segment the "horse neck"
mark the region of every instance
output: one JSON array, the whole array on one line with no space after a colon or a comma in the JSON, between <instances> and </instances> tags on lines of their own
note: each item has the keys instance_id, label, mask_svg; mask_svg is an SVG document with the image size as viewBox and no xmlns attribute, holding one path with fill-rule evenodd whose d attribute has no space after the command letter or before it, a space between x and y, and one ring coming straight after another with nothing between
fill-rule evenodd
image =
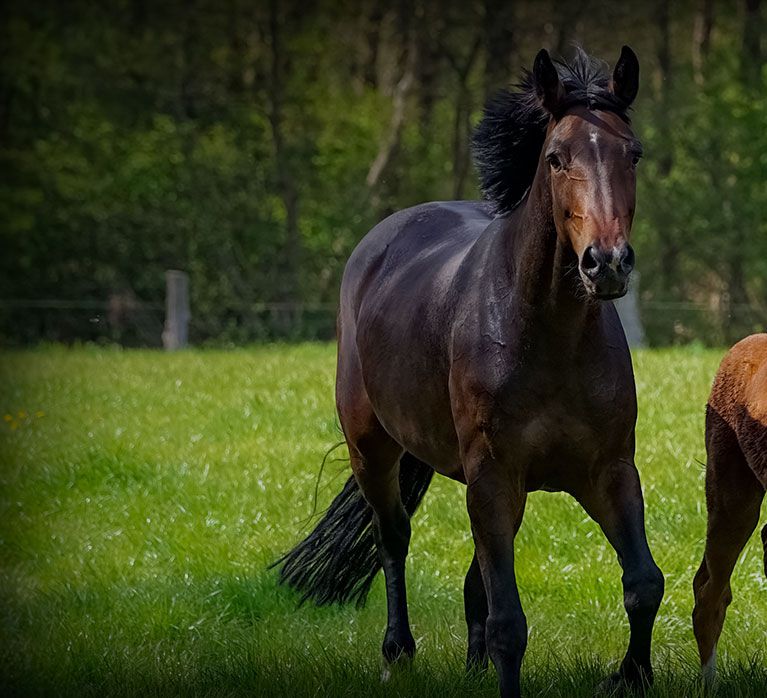
<instances>
[{"instance_id":1,"label":"horse neck","mask_svg":"<svg viewBox=\"0 0 767 698\"><path fill-rule=\"evenodd\" d=\"M520 304L518 310L532 329L558 334L558 341L577 341L590 326L598 311L598 305L586 297L576 270L573 266L573 252L561 242L557 234L553 216L553 206L548 168L542 157L529 194L518 215L511 217L507 228L499 238L499 243L504 249L498 253L504 260L505 283L511 282L514 297Z\"/></svg>"}]
</instances>

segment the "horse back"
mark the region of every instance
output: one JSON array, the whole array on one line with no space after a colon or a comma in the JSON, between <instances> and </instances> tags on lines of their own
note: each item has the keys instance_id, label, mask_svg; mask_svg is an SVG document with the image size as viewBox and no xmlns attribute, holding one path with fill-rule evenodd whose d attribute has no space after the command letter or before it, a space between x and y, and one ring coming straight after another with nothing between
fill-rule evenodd
<instances>
[{"instance_id":1,"label":"horse back","mask_svg":"<svg viewBox=\"0 0 767 698\"><path fill-rule=\"evenodd\" d=\"M380 222L361 240L350 257L345 268L341 288L341 311L343 324L355 323L367 298L379 299L388 294L401 295L404 306L417 299L412 295L414 287L447 282L457 260L461 259L492 219L491 207L487 203L478 201L451 201L426 203L396 212Z\"/></svg>"},{"instance_id":2,"label":"horse back","mask_svg":"<svg viewBox=\"0 0 767 698\"><path fill-rule=\"evenodd\" d=\"M721 432L729 432L735 436L737 443L749 465L760 482L767 488L767 334L763 333L749 336L735 345L723 359L716 376L707 406L707 417L706 440L710 449L727 440Z\"/></svg>"}]
</instances>

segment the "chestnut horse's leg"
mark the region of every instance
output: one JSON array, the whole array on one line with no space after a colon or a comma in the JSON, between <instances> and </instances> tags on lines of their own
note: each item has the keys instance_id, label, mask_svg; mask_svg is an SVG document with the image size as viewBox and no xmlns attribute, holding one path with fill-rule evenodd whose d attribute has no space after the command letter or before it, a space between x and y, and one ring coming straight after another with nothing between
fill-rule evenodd
<instances>
[{"instance_id":1,"label":"chestnut horse's leg","mask_svg":"<svg viewBox=\"0 0 767 698\"><path fill-rule=\"evenodd\" d=\"M708 438L708 458L706 478L706 492L708 519L706 542L703 560L693 582L695 605L693 612L693 626L705 679L710 682L714 679L716 667L716 645L724 623L726 610L732 599L730 578L738 557L757 525L764 489L749 467L729 427L725 427L714 439Z\"/></svg>"},{"instance_id":2,"label":"chestnut horse's leg","mask_svg":"<svg viewBox=\"0 0 767 698\"><path fill-rule=\"evenodd\" d=\"M482 670L487 667L486 624L488 613L487 598L476 551L472 558L471 564L465 578L464 587L464 603L465 615L468 631L468 647L466 667L467 671L476 670Z\"/></svg>"},{"instance_id":3,"label":"chestnut horse's leg","mask_svg":"<svg viewBox=\"0 0 767 698\"><path fill-rule=\"evenodd\" d=\"M600 526L616 552L623 571L624 604L630 625L630 637L628 649L618 672L606 680L609 686L623 681L639 688L653 681L650 652L653 624L664 593L664 577L654 561L646 539L644 523L644 506L638 473L633 463L627 460L621 460L601 474L595 483L574 494L587 512Z\"/></svg>"},{"instance_id":4,"label":"chestnut horse's leg","mask_svg":"<svg viewBox=\"0 0 767 698\"><path fill-rule=\"evenodd\" d=\"M467 465L467 505L471 521L477 556L486 592L489 612L486 623L486 646L498 674L501 697L514 698L520 696L520 669L527 642L527 625L517 588L514 565L514 539L523 515L526 496L523 484L515 481L509 470L493 460Z\"/></svg>"}]
</instances>

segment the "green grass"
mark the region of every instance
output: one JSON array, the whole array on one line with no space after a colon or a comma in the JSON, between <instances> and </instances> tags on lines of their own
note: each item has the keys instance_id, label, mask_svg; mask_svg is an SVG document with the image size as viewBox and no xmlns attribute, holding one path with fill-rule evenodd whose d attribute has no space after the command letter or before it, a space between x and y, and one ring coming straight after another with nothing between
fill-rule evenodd
<instances>
[{"instance_id":1,"label":"green grass","mask_svg":"<svg viewBox=\"0 0 767 698\"><path fill-rule=\"evenodd\" d=\"M275 346L228 352L201 351L168 355L151 352L55 348L0 355L0 415L10 415L0 425L0 689L6 694L111 695L440 696L495 696L495 676L463 677L465 643L461 591L472 549L462 486L436 477L414 522L408 573L411 615L419 653L413 666L381 685L379 655L385 618L384 589L379 577L364 609L297 607L295 594L278 586L266 565L305 534L319 465L326 450L340 439L333 407L334 347L330 345ZM691 579L701 556L705 522L703 494L703 406L721 351L670 350L640 352L635 358L639 392L638 459L647 501L647 530L657 561L666 574L667 590L655 630L656 696L697 695L696 660L691 629ZM563 494L533 493L518 540L518 577L530 631L523 686L528 695L587 696L622 655L627 638L618 563L597 527ZM767 584L761 570L761 553L755 536L745 551L733 577L734 599L720 645L721 695L766 696ZM327 465L319 490L319 508L327 504L346 478L348 465L340 460Z\"/></svg>"}]
</instances>

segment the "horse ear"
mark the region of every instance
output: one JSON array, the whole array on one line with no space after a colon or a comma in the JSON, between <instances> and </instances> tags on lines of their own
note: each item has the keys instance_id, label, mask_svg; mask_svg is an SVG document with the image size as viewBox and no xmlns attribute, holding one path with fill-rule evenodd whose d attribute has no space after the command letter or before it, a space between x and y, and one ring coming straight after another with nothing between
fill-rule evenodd
<instances>
[{"instance_id":1,"label":"horse ear","mask_svg":"<svg viewBox=\"0 0 767 698\"><path fill-rule=\"evenodd\" d=\"M637 56L629 46L625 45L622 48L620 57L614 68L611 88L614 95L620 99L628 107L634 100L637 94L639 85L639 64Z\"/></svg>"},{"instance_id":2,"label":"horse ear","mask_svg":"<svg viewBox=\"0 0 767 698\"><path fill-rule=\"evenodd\" d=\"M536 56L533 68L533 77L536 93L541 105L552 114L557 112L560 104L564 96L564 90L555 67L546 49L541 49Z\"/></svg>"}]
</instances>

